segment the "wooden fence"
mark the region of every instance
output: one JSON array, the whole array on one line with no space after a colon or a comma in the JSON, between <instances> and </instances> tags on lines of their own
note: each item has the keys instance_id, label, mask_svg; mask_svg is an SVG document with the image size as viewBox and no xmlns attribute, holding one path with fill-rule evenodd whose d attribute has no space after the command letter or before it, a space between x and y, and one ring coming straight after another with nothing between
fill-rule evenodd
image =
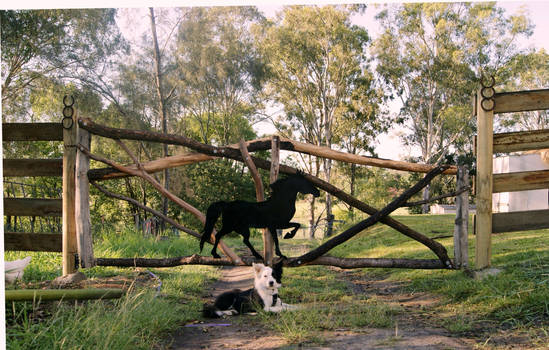
<instances>
[{"instance_id":1,"label":"wooden fence","mask_svg":"<svg viewBox=\"0 0 549 350\"><path fill-rule=\"evenodd\" d=\"M278 173L295 174L298 169L278 164L277 149L284 149L352 163L427 173L425 178L381 210L373 208L332 185L310 174L304 174L314 185L371 216L303 256L292 258L284 262L288 266L298 266L306 264L330 265L345 268L371 267L422 268L454 268L467 266L467 233L468 183L466 170L450 166L438 167L427 165L386 160L349 154L277 137L250 141L239 145L220 147L202 144L179 135L168 135L150 132L109 128L95 123L88 119L78 119L75 113L70 128L65 129L61 123L18 124L2 124L6 141L27 141L50 140L64 142L63 160L39 159L4 159L4 176L63 176L63 200L25 199L4 199L6 215L62 215L63 234L34 234L10 232L5 235L6 250L60 251L63 255L63 275L74 272L79 262L82 267L103 266L174 266L178 264L250 264L247 260L236 255L228 247L220 246L228 258L219 260L196 256L165 259L143 259L139 258L117 259L95 258L93 252L90 220L89 193L90 180L103 192L97 181L123 176L140 176L149 181L165 196L192 213L200 219L204 215L161 187L148 173L171 167L222 157L245 162L253 173L255 167L271 171L271 181L275 180ZM458 175L456 193L452 195L458 198L458 214L454 233L455 241L454 260L449 259L445 246L388 216L395 209L406 204L410 197L430 182L432 178L442 173L449 175ZM389 259L373 259L365 258L347 259L321 256L327 251L347 240L378 221L423 244L436 254L437 260ZM121 140L123 139L151 141L185 146L199 153L168 157L141 165ZM113 138L133 158L135 164L124 166L90 153L91 134ZM273 162L257 158L247 153L263 149L271 149ZM90 158L109 164L111 168L89 170ZM179 225L168 218L163 218L179 229L199 237L199 234ZM272 248L266 239L265 257L272 256ZM122 196L110 193L112 197L128 200Z\"/></svg>"},{"instance_id":2,"label":"wooden fence","mask_svg":"<svg viewBox=\"0 0 549 350\"><path fill-rule=\"evenodd\" d=\"M509 113L549 109L549 89L539 90L498 93L486 93L479 89L475 99L475 112L477 119L478 134L476 144L477 170L475 183L476 203L476 241L475 262L476 268L480 269L490 266L491 252L491 234L495 233L534 229L549 228L549 210L543 210L500 213L492 213L492 193L518 191L549 188L549 170L520 172L501 174L493 174L493 153L506 153L549 148L549 129L524 132L514 132L494 134L494 114Z\"/></svg>"},{"instance_id":3,"label":"wooden fence","mask_svg":"<svg viewBox=\"0 0 549 350\"><path fill-rule=\"evenodd\" d=\"M48 176L63 177L62 199L28 198L4 198L4 216L29 216L33 217L54 216L62 216L62 234L54 233L36 233L4 232L4 244L5 250L62 252L62 267L63 275L75 272L79 261L84 267L92 266L89 259L91 246L91 237L88 230L87 234L82 227L87 218L89 223L89 209L83 206L89 199L79 200L79 194L75 193L76 181L87 180L87 169L81 170L85 176L76 176L77 144L85 142L87 132L78 128L76 113L73 115L70 127L64 128L62 123L2 123L3 141L29 142L38 141L59 141L63 143L63 159L3 159L3 178L14 177L29 177ZM80 186L86 189L90 186Z\"/></svg>"}]
</instances>

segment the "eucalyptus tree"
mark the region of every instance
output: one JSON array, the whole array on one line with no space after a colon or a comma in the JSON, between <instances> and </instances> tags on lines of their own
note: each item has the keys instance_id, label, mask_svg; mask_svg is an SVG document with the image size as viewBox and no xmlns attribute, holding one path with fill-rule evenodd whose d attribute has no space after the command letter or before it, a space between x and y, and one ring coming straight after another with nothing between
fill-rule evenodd
<instances>
[{"instance_id":1,"label":"eucalyptus tree","mask_svg":"<svg viewBox=\"0 0 549 350\"><path fill-rule=\"evenodd\" d=\"M420 161L428 163L439 163L451 152L463 153L471 149L472 136L475 129L470 98L483 75L494 75L500 84L509 77L509 63L519 52L516 42L522 36L531 34L531 26L524 15L508 16L494 3L415 3L391 5L377 15L384 31L374 43L373 50L378 63L377 71L387 86L402 103L398 118L410 132L403 139L405 144L419 147L421 151ZM424 199L430 195L428 186L423 193Z\"/></svg>"},{"instance_id":2,"label":"eucalyptus tree","mask_svg":"<svg viewBox=\"0 0 549 350\"><path fill-rule=\"evenodd\" d=\"M512 73L511 78L505 86L505 91L531 90L549 87L549 54L543 49L539 50L533 50L523 55L519 55L512 61L510 70ZM539 110L527 112L503 114L497 117L498 125L497 130L508 131L531 130L549 129L549 110Z\"/></svg>"},{"instance_id":3,"label":"eucalyptus tree","mask_svg":"<svg viewBox=\"0 0 549 350\"><path fill-rule=\"evenodd\" d=\"M195 7L183 10L183 18L177 32L177 49L176 53L179 102L183 108L180 120L182 128L205 143L229 144L237 141L241 138L251 138L254 134L251 125L263 107L260 91L263 75L263 64L254 44L254 39L250 32L251 24L262 22L263 18L255 7Z\"/></svg>"},{"instance_id":4,"label":"eucalyptus tree","mask_svg":"<svg viewBox=\"0 0 549 350\"><path fill-rule=\"evenodd\" d=\"M48 83L63 83L72 82L98 92L107 91L110 83L109 70L120 55L126 52L127 48L115 22L116 9L76 9L74 10L10 10L0 11L1 41L2 100L4 120L17 119L24 120L29 117L30 102L29 97L31 92L38 94L43 88L49 88Z\"/></svg>"},{"instance_id":5,"label":"eucalyptus tree","mask_svg":"<svg viewBox=\"0 0 549 350\"><path fill-rule=\"evenodd\" d=\"M260 46L268 64L268 82L266 92L275 102L283 106L284 113L277 125L279 130L293 132L300 139L306 142L331 148L337 144L343 144L345 134L350 135L359 126L367 128L375 118L373 114L356 113L361 107L353 106L359 96L352 92L360 90L368 96L371 88L371 80L366 63L366 46L370 40L366 30L351 23L351 17L358 7L310 6L291 6L283 9L272 22L267 25L259 35ZM331 179L332 161L327 159L321 163L327 182ZM326 216L330 221L333 217L331 195L326 196ZM306 165L313 174L318 175L321 164L310 161ZM310 205L311 236L314 222L314 200ZM374 104L378 101L361 98L359 104L364 105ZM363 138L369 135L361 134Z\"/></svg>"}]
</instances>

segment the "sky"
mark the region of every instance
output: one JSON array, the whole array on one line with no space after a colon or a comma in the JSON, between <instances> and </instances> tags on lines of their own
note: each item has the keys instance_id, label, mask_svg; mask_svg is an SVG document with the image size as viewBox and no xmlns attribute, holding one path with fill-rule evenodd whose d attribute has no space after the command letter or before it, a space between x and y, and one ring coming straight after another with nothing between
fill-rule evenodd
<instances>
[{"instance_id":1,"label":"sky","mask_svg":"<svg viewBox=\"0 0 549 350\"><path fill-rule=\"evenodd\" d=\"M12 8L69 8L100 7L143 8L142 15L133 16L134 24L120 23L124 35L131 39L135 39L139 32L139 24L142 23L143 30L149 30L148 12L145 8L149 6L159 7L219 5L256 5L268 17L273 17L282 5L293 4L320 4L349 3L341 0L285 0L276 2L261 0L190 0L186 1L178 0L84 0L77 1L59 0L38 2L34 0L21 0L12 2ZM525 48L544 48L549 53L549 0L542 1L498 1L498 5L504 8L508 14L514 14L522 8L528 11L530 18L535 26L533 35L520 43ZM381 158L400 160L411 155L417 156L420 152L416 149L404 147L400 142L399 137L404 131L398 128L393 128L387 133L378 137L379 144L375 150ZM355 23L365 27L371 37L375 39L379 34L379 27L374 18L375 14L379 11L377 7L380 2L366 1L369 5L363 15L354 18ZM275 132L274 128L266 123L256 125L256 131L260 134L270 134ZM393 112L397 112L400 106L396 103L390 107ZM11 8L1 4L1 9Z\"/></svg>"}]
</instances>

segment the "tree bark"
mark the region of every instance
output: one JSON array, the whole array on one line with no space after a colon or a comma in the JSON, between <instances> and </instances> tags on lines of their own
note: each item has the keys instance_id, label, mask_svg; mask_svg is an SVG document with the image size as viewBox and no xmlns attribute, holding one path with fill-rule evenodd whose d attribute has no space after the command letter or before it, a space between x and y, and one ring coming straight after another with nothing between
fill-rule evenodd
<instances>
[{"instance_id":1,"label":"tree bark","mask_svg":"<svg viewBox=\"0 0 549 350\"><path fill-rule=\"evenodd\" d=\"M371 258L342 258L327 256L322 256L308 263L298 266L309 265L315 265L334 266L346 269L371 267L376 268L404 268L427 269L443 269L447 268L438 260L412 259ZM227 258L218 259L210 257L195 255L189 256L166 258L96 258L96 266L103 266L134 267L155 267L159 268L186 265L203 265L226 266L234 266L233 262ZM250 266L257 261L251 257L243 257L243 265ZM290 260L283 260L283 265L287 267L298 267L291 264Z\"/></svg>"},{"instance_id":2,"label":"tree bark","mask_svg":"<svg viewBox=\"0 0 549 350\"><path fill-rule=\"evenodd\" d=\"M448 167L440 166L431 171L421 180L415 185L406 191L400 196L394 200L384 208L372 215L368 218L358 223L337 236L336 236L309 252L299 257L290 259L292 261L287 264L291 266L296 266L308 263L323 255L333 248L345 242L363 230L375 224L387 216L402 205L411 197L429 184L432 179L443 172ZM447 266L451 267L451 261L449 260L442 262Z\"/></svg>"},{"instance_id":3,"label":"tree bark","mask_svg":"<svg viewBox=\"0 0 549 350\"><path fill-rule=\"evenodd\" d=\"M151 28L154 48L155 70L155 76L156 88L159 105L159 111L161 119L162 129L163 134L167 134L167 118L168 120L166 102L163 89L161 67L161 57L158 43L154 10L151 6L150 10ZM162 186L168 190L169 185L169 171L167 167L163 172ZM165 217L167 215L168 207L168 198L164 197L162 204L162 212ZM168 144L163 144L163 157L168 157ZM161 222L161 231L165 230L165 224L163 220Z\"/></svg>"},{"instance_id":4,"label":"tree bark","mask_svg":"<svg viewBox=\"0 0 549 350\"><path fill-rule=\"evenodd\" d=\"M199 152L212 156L221 157L225 157L243 162L243 160L238 149L227 147L217 147L210 145L206 145L186 137L177 135L165 135L158 133L143 131L119 129L106 127L95 123L88 118L78 119L81 127L95 134L106 137L118 139L128 139L170 143L185 146ZM385 217L379 220L405 235L425 245L435 253L446 266L451 267L451 263L444 246L407 226L389 217ZM351 196L334 186L312 175L307 174L303 175L316 186L331 194L337 198L354 207L366 213L371 215L375 214L378 210ZM268 161L251 156L251 158L256 166L266 170L270 170L272 164ZM292 167L284 165L280 165L280 172L287 174L295 174L299 171ZM445 169L444 174L455 174L454 167L449 166ZM434 167L425 165L419 169L432 169ZM265 139L266 145L263 147L269 147L270 140ZM281 150L284 144L284 140L281 140Z\"/></svg>"}]
</instances>

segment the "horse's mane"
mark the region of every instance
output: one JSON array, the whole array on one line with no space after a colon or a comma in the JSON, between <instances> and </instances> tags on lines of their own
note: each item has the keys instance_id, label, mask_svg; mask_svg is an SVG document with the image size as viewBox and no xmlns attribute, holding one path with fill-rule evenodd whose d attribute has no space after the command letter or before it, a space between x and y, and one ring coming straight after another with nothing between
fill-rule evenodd
<instances>
[{"instance_id":1,"label":"horse's mane","mask_svg":"<svg viewBox=\"0 0 549 350\"><path fill-rule=\"evenodd\" d=\"M299 177L303 178L304 176L303 172L299 171L297 173L286 176L287 177L277 179L276 181L271 184L270 183L270 187L273 191L279 189L281 185L282 185L290 179Z\"/></svg>"}]
</instances>

